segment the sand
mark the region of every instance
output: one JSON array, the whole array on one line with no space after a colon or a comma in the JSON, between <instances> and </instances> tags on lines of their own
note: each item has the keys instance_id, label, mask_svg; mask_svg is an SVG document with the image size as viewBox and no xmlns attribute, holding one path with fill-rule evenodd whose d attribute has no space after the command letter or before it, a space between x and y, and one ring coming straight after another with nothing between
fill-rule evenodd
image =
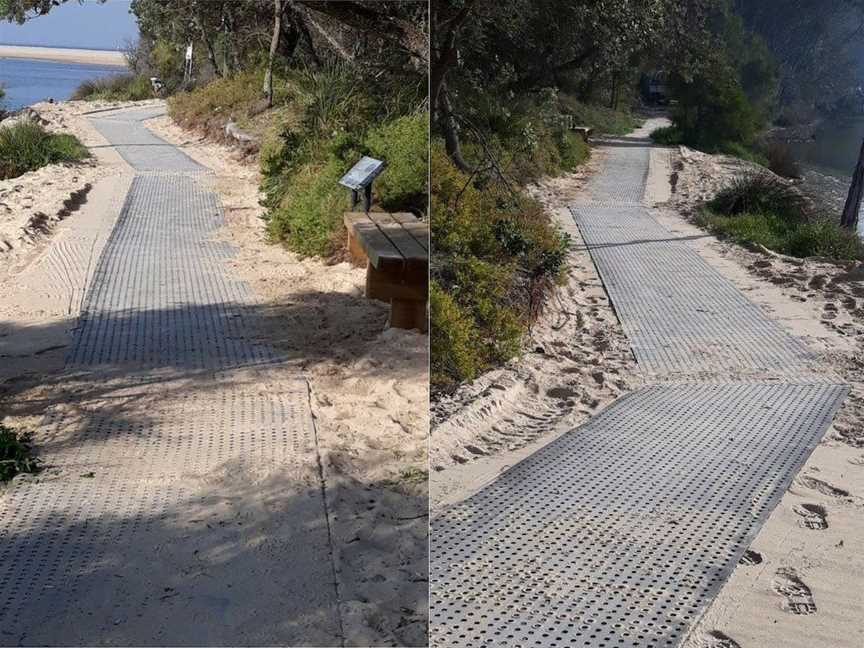
<instances>
[{"instance_id":1,"label":"sand","mask_svg":"<svg viewBox=\"0 0 864 648\"><path fill-rule=\"evenodd\" d=\"M303 259L265 240L259 200L257 168L233 149L205 142L162 117L147 123L160 135L215 171L213 182L222 199L228 224L219 235L238 249L229 269L253 288L260 302L251 321L252 333L289 353L292 365L268 376L274 389L296 377L295 366L308 378L325 476L346 645L425 645L427 617L427 523L428 337L413 331L385 330L387 307L363 297L365 271L344 263L329 265L318 259ZM86 113L121 104L65 102L35 106L49 128L70 130L94 149L95 159L82 167L94 174L46 191L36 176L17 179L31 196L61 202L65 191L92 183L87 202L65 218L57 219L31 243L18 245L14 264L0 264L0 419L20 430L38 430L44 408L51 403L74 411L104 387L52 380L61 370L83 288L125 195L132 172L86 121ZM5 220L18 223L27 221L17 202ZM61 170L53 166L43 173L56 176Z\"/></svg>"},{"instance_id":2,"label":"sand","mask_svg":"<svg viewBox=\"0 0 864 648\"><path fill-rule=\"evenodd\" d=\"M19 58L35 60L44 60L65 63L73 63L108 66L124 68L128 65L123 52L115 51L27 46L0 45L0 58Z\"/></svg>"}]
</instances>

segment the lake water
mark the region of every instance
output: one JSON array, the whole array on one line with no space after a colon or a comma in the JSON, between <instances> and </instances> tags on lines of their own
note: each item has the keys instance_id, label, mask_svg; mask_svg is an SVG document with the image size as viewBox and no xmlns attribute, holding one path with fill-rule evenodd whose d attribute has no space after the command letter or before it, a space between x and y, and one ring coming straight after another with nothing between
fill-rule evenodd
<instances>
[{"instance_id":1,"label":"lake water","mask_svg":"<svg viewBox=\"0 0 864 648\"><path fill-rule=\"evenodd\" d=\"M5 92L5 96L0 102L0 107L10 111L44 100L50 97L58 101L68 99L74 91L83 81L121 73L125 70L119 67L57 62L39 60L8 58L0 58L0 82Z\"/></svg>"},{"instance_id":2,"label":"lake water","mask_svg":"<svg viewBox=\"0 0 864 648\"><path fill-rule=\"evenodd\" d=\"M822 205L838 218L844 207L848 193L852 175L856 166L864 137L864 118L838 123L826 123L817 129L814 140L789 144L805 172L805 190L809 190L810 195L819 198ZM864 239L864 204L859 219L858 230L859 236Z\"/></svg>"},{"instance_id":3,"label":"lake water","mask_svg":"<svg viewBox=\"0 0 864 648\"><path fill-rule=\"evenodd\" d=\"M814 140L806 142L799 142L791 145L798 159L807 166L814 167L827 174L844 178L850 178L854 170L864 138L864 118L840 123L827 123L816 131Z\"/></svg>"}]
</instances>

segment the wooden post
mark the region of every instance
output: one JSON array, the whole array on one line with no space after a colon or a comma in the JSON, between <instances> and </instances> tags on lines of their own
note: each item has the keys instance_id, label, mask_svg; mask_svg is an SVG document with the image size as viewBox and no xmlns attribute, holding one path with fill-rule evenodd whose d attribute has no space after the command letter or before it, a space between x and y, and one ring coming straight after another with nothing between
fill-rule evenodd
<instances>
[{"instance_id":1,"label":"wooden post","mask_svg":"<svg viewBox=\"0 0 864 648\"><path fill-rule=\"evenodd\" d=\"M862 147L860 151L858 161L853 176L847 199L841 219L841 226L857 231L859 215L862 201L864 197L864 142L862 142Z\"/></svg>"}]
</instances>

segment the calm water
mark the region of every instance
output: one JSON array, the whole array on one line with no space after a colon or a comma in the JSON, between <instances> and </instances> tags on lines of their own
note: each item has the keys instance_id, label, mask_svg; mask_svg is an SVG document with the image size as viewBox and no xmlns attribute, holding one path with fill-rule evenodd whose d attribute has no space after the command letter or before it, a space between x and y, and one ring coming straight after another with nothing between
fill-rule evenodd
<instances>
[{"instance_id":1,"label":"calm water","mask_svg":"<svg viewBox=\"0 0 864 648\"><path fill-rule=\"evenodd\" d=\"M6 110L15 110L51 97L58 101L68 99L80 83L86 80L123 73L123 68L118 67L56 62L25 59L0 58L0 83L5 91L5 96L0 102Z\"/></svg>"},{"instance_id":2,"label":"calm water","mask_svg":"<svg viewBox=\"0 0 864 648\"><path fill-rule=\"evenodd\" d=\"M849 178L853 173L864 138L864 119L858 119L847 122L836 124L826 124L817 131L815 140L807 142L796 143L791 146L799 160L807 166L814 167L827 174L844 178Z\"/></svg>"},{"instance_id":3,"label":"calm water","mask_svg":"<svg viewBox=\"0 0 864 648\"><path fill-rule=\"evenodd\" d=\"M805 183L803 187L811 196L817 198L826 209L838 219L844 207L848 193L852 175L856 166L864 137L864 118L841 123L827 123L818 129L813 140L790 144L805 173ZM862 215L859 219L858 234L864 239L864 205L862 205Z\"/></svg>"}]
</instances>

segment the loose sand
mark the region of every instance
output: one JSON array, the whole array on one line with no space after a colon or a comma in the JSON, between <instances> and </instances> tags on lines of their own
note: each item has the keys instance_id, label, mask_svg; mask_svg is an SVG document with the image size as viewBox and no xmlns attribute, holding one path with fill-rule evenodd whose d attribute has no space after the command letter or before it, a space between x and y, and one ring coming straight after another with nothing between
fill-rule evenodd
<instances>
[{"instance_id":1,"label":"loose sand","mask_svg":"<svg viewBox=\"0 0 864 648\"><path fill-rule=\"evenodd\" d=\"M26 46L0 45L0 58L19 58L35 60L45 60L66 63L73 63L108 66L121 68L125 68L127 64L124 54L118 51L114 51Z\"/></svg>"},{"instance_id":2,"label":"loose sand","mask_svg":"<svg viewBox=\"0 0 864 648\"><path fill-rule=\"evenodd\" d=\"M427 523L428 337L412 331L385 330L386 306L363 298L365 271L344 263L329 265L317 259L303 259L265 240L259 202L257 169L228 147L207 143L162 117L147 123L157 133L215 171L214 184L222 199L228 224L219 235L239 250L229 262L232 271L253 288L259 299L252 322L253 334L287 352L309 381L328 495L346 645L426 645L427 612ZM6 423L23 430L39 431L41 413L48 404L61 403L74 408L84 386L58 385L50 379L61 370L83 285L132 179L128 168L86 121L85 113L118 105L69 102L37 105L36 109L51 125L71 131L93 148L96 159L85 167L96 174L67 184L70 189L92 184L87 203L36 238L14 262L0 267L0 407ZM275 388L297 376L292 366L268 376ZM21 176L25 187L35 197L39 192L38 180ZM25 218L12 208L8 220L23 222Z\"/></svg>"}]
</instances>

